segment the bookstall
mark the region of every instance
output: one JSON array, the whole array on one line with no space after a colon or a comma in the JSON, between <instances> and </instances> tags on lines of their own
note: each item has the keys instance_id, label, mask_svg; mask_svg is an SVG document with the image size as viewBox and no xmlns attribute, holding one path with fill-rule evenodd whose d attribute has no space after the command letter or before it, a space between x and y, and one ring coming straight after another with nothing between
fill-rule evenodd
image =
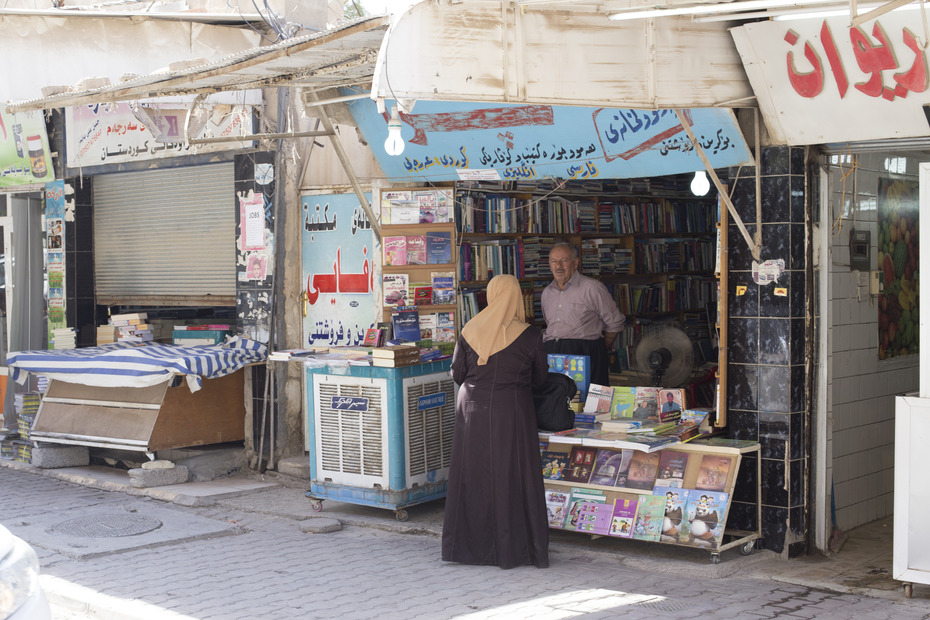
<instances>
[{"instance_id":1,"label":"bookstall","mask_svg":"<svg viewBox=\"0 0 930 620\"><path fill-rule=\"evenodd\" d=\"M709 550L712 563L718 563L721 551L736 547L748 555L761 535L761 489L757 486L762 474L758 443L717 437L699 438L686 443L660 443L638 440L631 434L629 442L599 437L596 431L589 437L548 435L548 447L543 452L543 470L550 527L598 536L608 536L678 545ZM736 481L744 456L756 452L756 531L729 530L726 525Z\"/></svg>"}]
</instances>

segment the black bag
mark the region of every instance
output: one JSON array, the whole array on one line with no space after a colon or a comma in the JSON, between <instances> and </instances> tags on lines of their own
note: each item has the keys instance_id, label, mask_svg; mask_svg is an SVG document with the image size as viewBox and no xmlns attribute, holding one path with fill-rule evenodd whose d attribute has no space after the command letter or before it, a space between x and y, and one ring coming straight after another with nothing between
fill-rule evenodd
<instances>
[{"instance_id":1,"label":"black bag","mask_svg":"<svg viewBox=\"0 0 930 620\"><path fill-rule=\"evenodd\" d=\"M537 420L537 426L539 430L554 432L568 430L574 428L575 413L571 409L570 403L577 391L576 382L565 374L550 372L543 386L534 392L534 402Z\"/></svg>"}]
</instances>

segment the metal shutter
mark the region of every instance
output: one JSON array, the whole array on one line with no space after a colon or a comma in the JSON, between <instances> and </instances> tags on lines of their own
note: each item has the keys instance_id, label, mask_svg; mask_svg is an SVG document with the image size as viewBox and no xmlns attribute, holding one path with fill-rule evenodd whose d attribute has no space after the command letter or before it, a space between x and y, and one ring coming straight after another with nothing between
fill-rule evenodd
<instances>
[{"instance_id":1,"label":"metal shutter","mask_svg":"<svg viewBox=\"0 0 930 620\"><path fill-rule=\"evenodd\" d=\"M109 305L234 305L236 273L234 167L232 162L202 166L102 175L94 177L94 255L97 304Z\"/></svg>"}]
</instances>

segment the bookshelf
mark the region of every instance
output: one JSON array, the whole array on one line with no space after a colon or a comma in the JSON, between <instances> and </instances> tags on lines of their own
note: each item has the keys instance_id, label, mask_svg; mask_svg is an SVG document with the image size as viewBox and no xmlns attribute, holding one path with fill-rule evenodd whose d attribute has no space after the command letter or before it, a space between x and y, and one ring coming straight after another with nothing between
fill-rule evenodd
<instances>
[{"instance_id":1,"label":"bookshelf","mask_svg":"<svg viewBox=\"0 0 930 620\"><path fill-rule=\"evenodd\" d=\"M573 515L568 514L572 504L567 506L562 528L549 523L552 529L566 529L595 537L604 535L636 540L649 540L660 543L708 550L711 554L711 563L718 564L720 551L740 546L743 554L751 553L757 539L761 538L761 490L758 483L761 477L760 445L756 442L709 437L669 446L650 454L659 461L664 453L686 462L681 469L677 487L670 487L658 480L651 484L635 485L632 481L632 466L619 472L618 480L630 476L627 482L608 485L574 481L551 479L544 480L548 498L551 491L571 495L574 488L590 494L603 504L617 506L617 502L640 502L643 497L656 495L655 488L671 488L678 492L686 490L690 500L700 499L701 495L726 494L722 507L717 505L716 526L707 538L699 538L692 526L694 513L688 511L686 498L682 518L687 523L676 536L659 535L654 538L616 535L616 529L597 533L577 527L573 530L563 526ZM743 460L747 454L754 454L756 468L755 531L728 529L725 525L733 503L733 493ZM567 470L571 465L572 444L555 442L551 436L544 455L564 454ZM622 454L621 450L601 447L599 450ZM590 478L594 480L598 472L596 464ZM712 478L711 471L716 471L717 479ZM657 471L655 478L661 477L661 472Z\"/></svg>"},{"instance_id":2,"label":"bookshelf","mask_svg":"<svg viewBox=\"0 0 930 620\"><path fill-rule=\"evenodd\" d=\"M458 332L455 316L457 291L455 287L456 269L456 233L453 221L452 187L400 187L380 190L379 201L382 217L382 323L391 324L393 310L398 306L416 306L419 315L421 330L430 345L451 350ZM449 274L444 293L439 294L439 288L433 286L443 274ZM425 301L415 298L428 287L430 297Z\"/></svg>"},{"instance_id":3,"label":"bookshelf","mask_svg":"<svg viewBox=\"0 0 930 620\"><path fill-rule=\"evenodd\" d=\"M717 206L715 197L694 197L688 186L689 179L684 177L565 183L544 182L537 185L476 182L458 184L456 192L456 228L458 235L457 277L460 294L459 320L462 325L481 307L480 291L494 274L509 273L521 279L528 319L544 327L540 301L542 291L552 280L548 264L548 250L557 241L567 241L578 249L581 273L601 280L609 289L632 329L639 318L651 321L675 318L684 326L693 325L695 337L708 339L705 315L708 305L717 303L717 279L714 272L716 254ZM626 346L635 344L636 332L631 329Z\"/></svg>"}]
</instances>

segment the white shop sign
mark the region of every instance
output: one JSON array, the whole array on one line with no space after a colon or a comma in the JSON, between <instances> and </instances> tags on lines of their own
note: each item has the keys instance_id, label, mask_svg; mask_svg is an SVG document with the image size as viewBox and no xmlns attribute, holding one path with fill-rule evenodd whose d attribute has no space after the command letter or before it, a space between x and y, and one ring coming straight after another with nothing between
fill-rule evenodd
<instances>
[{"instance_id":1,"label":"white shop sign","mask_svg":"<svg viewBox=\"0 0 930 620\"><path fill-rule=\"evenodd\" d=\"M930 100L926 51L915 34L921 32L919 12L904 10L886 14L859 27L850 27L849 17L838 17L752 23L730 29L773 140L780 144L799 145L878 139L930 136L930 126L923 108Z\"/></svg>"}]
</instances>

